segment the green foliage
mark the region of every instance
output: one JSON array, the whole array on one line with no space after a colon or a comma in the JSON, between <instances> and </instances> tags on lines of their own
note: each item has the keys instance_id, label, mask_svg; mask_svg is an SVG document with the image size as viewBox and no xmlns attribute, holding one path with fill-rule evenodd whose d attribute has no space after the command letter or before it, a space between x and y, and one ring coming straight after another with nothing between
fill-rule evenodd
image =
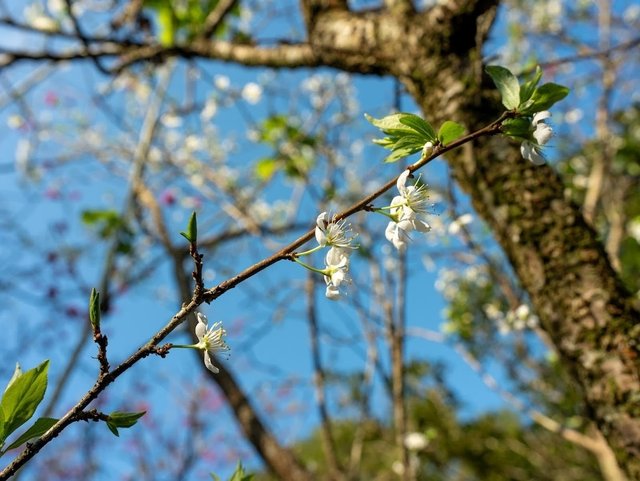
<instances>
[{"instance_id":1,"label":"green foliage","mask_svg":"<svg viewBox=\"0 0 640 481\"><path fill-rule=\"evenodd\" d=\"M100 328L100 317L101 313L100 308L100 299L99 292L94 288L92 288L90 296L89 315L90 321L94 329Z\"/></svg>"},{"instance_id":2,"label":"green foliage","mask_svg":"<svg viewBox=\"0 0 640 481\"><path fill-rule=\"evenodd\" d=\"M407 406L409 431L423 434L429 443L423 450L411 452L418 481L449 481L453 479L476 481L532 480L541 481L598 481L602 479L596 462L591 453L564 440L559 434L550 432L531 424L510 411L498 411L463 420L456 413L457 406L451 404L449 395L441 390L427 388L409 398ZM331 424L339 465L349 466L353 443L361 443L362 451L359 462L356 466L357 480L397 481L398 476L391 468L399 458L399 452L394 446L393 427L387 422L367 418L363 420L340 419ZM292 448L317 480L332 480L324 454L321 431L317 430L310 437L295 444ZM273 477L266 473L257 473L255 479L259 481L273 481Z\"/></svg>"},{"instance_id":3,"label":"green foliage","mask_svg":"<svg viewBox=\"0 0 640 481\"><path fill-rule=\"evenodd\" d=\"M508 119L503 122L502 127L502 131L504 134L516 139L529 140L531 136L531 122L529 118L521 117L516 118Z\"/></svg>"},{"instance_id":4,"label":"green foliage","mask_svg":"<svg viewBox=\"0 0 640 481\"><path fill-rule=\"evenodd\" d=\"M528 116L548 109L568 95L569 88L553 83L547 83L537 87L542 75L542 71L538 66L532 78L521 86L514 74L504 67L494 65L492 66L487 66L485 70L494 82L501 95L503 105L509 110L515 110L520 114Z\"/></svg>"},{"instance_id":5,"label":"green foliage","mask_svg":"<svg viewBox=\"0 0 640 481\"><path fill-rule=\"evenodd\" d=\"M452 121L445 121L440 128L438 132L438 139L442 145L446 145L458 139L464 134L466 130L464 126L456 122Z\"/></svg>"},{"instance_id":6,"label":"green foliage","mask_svg":"<svg viewBox=\"0 0 640 481\"><path fill-rule=\"evenodd\" d=\"M102 239L109 239L113 238L117 239L117 252L124 254L128 254L132 249L133 232L126 221L114 210L87 209L82 212L81 217L82 222L89 227L95 229L98 235Z\"/></svg>"},{"instance_id":7,"label":"green foliage","mask_svg":"<svg viewBox=\"0 0 640 481\"><path fill-rule=\"evenodd\" d=\"M608 238L614 229L611 223L613 215L619 224L612 235L620 239L618 253L621 278L628 289L632 292L640 291L640 104L636 103L614 114L612 134L606 141L613 150L611 156L606 159L607 171L601 196L597 206L595 226L603 239ZM566 185L575 202L582 204L585 198L595 158L602 155L603 146L595 139L582 145L577 149L565 149L558 166Z\"/></svg>"},{"instance_id":8,"label":"green foliage","mask_svg":"<svg viewBox=\"0 0 640 481\"><path fill-rule=\"evenodd\" d=\"M535 89L530 99L523 103L518 109L521 114L532 114L549 109L557 102L561 100L567 96L569 92L569 88L553 83L546 83Z\"/></svg>"},{"instance_id":9,"label":"green foliage","mask_svg":"<svg viewBox=\"0 0 640 481\"><path fill-rule=\"evenodd\" d=\"M115 411L108 415L108 420L105 421L109 430L116 436L120 437L119 436L118 428L127 428L131 427L136 424L137 420L143 416L146 412L146 411L134 413L131 413Z\"/></svg>"},{"instance_id":10,"label":"green foliage","mask_svg":"<svg viewBox=\"0 0 640 481\"><path fill-rule=\"evenodd\" d=\"M516 77L506 68L496 65L488 66L485 69L494 82L501 95L503 105L509 110L516 110L520 104L520 86Z\"/></svg>"},{"instance_id":11,"label":"green foliage","mask_svg":"<svg viewBox=\"0 0 640 481\"><path fill-rule=\"evenodd\" d=\"M50 429L54 424L58 422L58 419L54 418L44 417L46 418L38 418L34 424L25 432L23 434L7 447L7 450L15 449L28 441L32 439L38 438Z\"/></svg>"},{"instance_id":12,"label":"green foliage","mask_svg":"<svg viewBox=\"0 0 640 481\"><path fill-rule=\"evenodd\" d=\"M438 143L438 138L432 126L427 122L421 118L413 114L407 113L400 113L387 116L381 119L376 119L367 114L364 115L368 121L381 130L388 136L381 139L375 139L373 142L393 152L384 160L387 163L395 162L415 153L421 151L426 143L430 142L434 145Z\"/></svg>"},{"instance_id":13,"label":"green foliage","mask_svg":"<svg viewBox=\"0 0 640 481\"><path fill-rule=\"evenodd\" d=\"M289 117L284 115L272 115L264 120L260 128L259 140L274 149L271 156L260 159L254 167L254 174L260 181L268 181L280 170L289 178L296 179L304 179L315 164L316 160L315 148L318 144L318 138L304 131Z\"/></svg>"},{"instance_id":14,"label":"green foliage","mask_svg":"<svg viewBox=\"0 0 640 481\"><path fill-rule=\"evenodd\" d=\"M254 478L254 474L250 473L246 473L243 466L239 461L234 472L230 477L228 481L250 481ZM220 477L212 473L211 472L211 476L214 481L220 481Z\"/></svg>"},{"instance_id":15,"label":"green foliage","mask_svg":"<svg viewBox=\"0 0 640 481\"><path fill-rule=\"evenodd\" d=\"M7 438L32 417L43 398L47 387L47 377L49 361L47 360L38 366L23 373L18 364L0 402L0 449L4 444Z\"/></svg>"},{"instance_id":16,"label":"green foliage","mask_svg":"<svg viewBox=\"0 0 640 481\"><path fill-rule=\"evenodd\" d=\"M143 6L154 14L157 22L157 33L158 41L164 46L170 46L182 42L186 42L193 39L202 33L203 26L208 15L218 5L218 0L187 0L179 2L166 0L144 0ZM228 31L227 26L223 23L215 33L220 37ZM238 17L240 10L238 5L231 10L230 14Z\"/></svg>"},{"instance_id":17,"label":"green foliage","mask_svg":"<svg viewBox=\"0 0 640 481\"><path fill-rule=\"evenodd\" d=\"M528 81L523 84L520 88L520 104L523 104L529 100L533 94L542 76L542 70L538 65L534 74L532 78Z\"/></svg>"},{"instance_id":18,"label":"green foliage","mask_svg":"<svg viewBox=\"0 0 640 481\"><path fill-rule=\"evenodd\" d=\"M181 231L180 234L191 243L197 243L197 218L195 210L191 215L189 219L188 224L186 231Z\"/></svg>"}]
</instances>

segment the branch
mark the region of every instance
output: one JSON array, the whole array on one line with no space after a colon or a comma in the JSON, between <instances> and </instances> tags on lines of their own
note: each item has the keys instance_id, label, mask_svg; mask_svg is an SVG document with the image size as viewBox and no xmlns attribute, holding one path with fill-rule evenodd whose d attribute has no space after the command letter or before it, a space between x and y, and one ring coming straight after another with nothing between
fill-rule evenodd
<instances>
[{"instance_id":1,"label":"branch","mask_svg":"<svg viewBox=\"0 0 640 481\"><path fill-rule=\"evenodd\" d=\"M89 52L90 47L89 42L87 38L84 34L81 28L78 18L74 15L73 10L72 0L65 0L68 12L67 12L72 22L74 29L84 48L86 52ZM99 58L90 54L90 57L97 69L101 72L108 75L110 73L100 62Z\"/></svg>"},{"instance_id":2,"label":"branch","mask_svg":"<svg viewBox=\"0 0 640 481\"><path fill-rule=\"evenodd\" d=\"M238 3L238 0L219 0L214 9L209 13L204 22L201 37L208 38L213 35L224 19Z\"/></svg>"},{"instance_id":3,"label":"branch","mask_svg":"<svg viewBox=\"0 0 640 481\"><path fill-rule=\"evenodd\" d=\"M152 337L149 342L139 349L127 359L106 375L100 376L94 385L82 398L77 404L73 407L53 426L37 440L28 444L20 454L4 469L0 473L0 481L5 481L15 474L19 469L31 459L47 444L55 438L69 425L78 420L85 408L93 401L113 382L125 372L142 359L158 352L158 344L184 321L189 314L195 311L201 300L193 298L189 303L182 307L165 326Z\"/></svg>"},{"instance_id":4,"label":"branch","mask_svg":"<svg viewBox=\"0 0 640 481\"><path fill-rule=\"evenodd\" d=\"M321 64L310 45L304 43L296 44L284 44L270 47L266 46L256 46L224 41L197 40L188 45L167 47L156 44L131 44L106 41L90 45L89 48L73 48L63 51L28 51L30 50L0 48L0 67L6 67L24 60L41 61L47 60L57 62L101 58L120 57L119 62L107 71L117 73L134 64L144 61L155 61L173 57L191 58L196 57L239 63L246 66L261 66L277 68L315 67Z\"/></svg>"},{"instance_id":5,"label":"branch","mask_svg":"<svg viewBox=\"0 0 640 481\"><path fill-rule=\"evenodd\" d=\"M165 357L172 345L159 346L157 345L179 326L204 302L209 303L240 283L280 260L291 259L293 251L312 238L314 234L313 229L278 252L246 269L236 276L201 294L197 288L189 302L184 304L181 308L164 327L154 334L148 342L113 370L107 373L101 373L94 385L80 400L44 434L33 443L28 443L24 450L0 473L0 481L6 480L12 476L47 444L55 438L69 425L78 420L80 413L106 389L111 383L142 359L153 354ZM270 460L275 472L293 481L306 481L310 479L308 474L291 453L280 446L264 426L249 401L240 389L232 375L221 366L219 374L215 378L229 400L248 437L264 458ZM407 167L412 173L437 157L468 142L481 137L499 133L502 122L514 114L507 112L489 125L457 140L446 146L438 146L431 155ZM357 212L366 210L372 202L396 184L397 177L394 177L375 192L335 217L336 220L341 220ZM132 171L132 177L142 170L142 162ZM163 89L167 87L169 74L161 83ZM145 121L142 132L147 132L149 127ZM150 118L155 116L154 108L150 108ZM194 259L196 263L196 274L199 268L197 255ZM195 336L193 328L190 335Z\"/></svg>"},{"instance_id":6,"label":"branch","mask_svg":"<svg viewBox=\"0 0 640 481\"><path fill-rule=\"evenodd\" d=\"M206 291L204 295L204 301L208 303L219 297L225 292L235 287L240 283L279 261L286 259L290 260L295 250L314 237L315 229L311 230L269 257L249 267L235 276ZM502 122L514 114L506 112L496 120L487 126L458 139L446 146L438 146L431 155L407 167L410 172L414 172L426 165L436 158L466 143L481 137L495 135L499 133ZM395 176L377 190L334 217L336 221L344 219L358 212L367 210L372 202L396 185L398 176Z\"/></svg>"}]
</instances>

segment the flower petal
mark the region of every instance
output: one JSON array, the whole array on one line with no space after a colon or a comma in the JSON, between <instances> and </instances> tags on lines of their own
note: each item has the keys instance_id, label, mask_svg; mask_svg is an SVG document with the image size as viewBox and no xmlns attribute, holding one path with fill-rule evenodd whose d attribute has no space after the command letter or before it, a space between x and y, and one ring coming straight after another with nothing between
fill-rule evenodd
<instances>
[{"instance_id":1,"label":"flower petal","mask_svg":"<svg viewBox=\"0 0 640 481\"><path fill-rule=\"evenodd\" d=\"M333 300L338 300L340 297L340 293L337 287L331 284L329 284L326 289L325 294L328 299Z\"/></svg>"},{"instance_id":2,"label":"flower petal","mask_svg":"<svg viewBox=\"0 0 640 481\"><path fill-rule=\"evenodd\" d=\"M545 145L549 141L553 134L553 130L548 124L540 123L536 125L536 129L533 133L534 138L535 138L539 145Z\"/></svg>"},{"instance_id":3,"label":"flower petal","mask_svg":"<svg viewBox=\"0 0 640 481\"><path fill-rule=\"evenodd\" d=\"M551 117L551 113L548 111L543 111L536 113L533 118L532 123L535 126L540 122L546 119Z\"/></svg>"},{"instance_id":4,"label":"flower petal","mask_svg":"<svg viewBox=\"0 0 640 481\"><path fill-rule=\"evenodd\" d=\"M315 236L317 241L320 246L326 245L327 240L326 235L327 219L326 221L327 216L327 212L323 212L317 216L316 223Z\"/></svg>"},{"instance_id":5,"label":"flower petal","mask_svg":"<svg viewBox=\"0 0 640 481\"><path fill-rule=\"evenodd\" d=\"M411 173L410 170L406 169L408 170L403 171L401 175L398 178L396 184L398 191L402 194L406 191L405 186L406 182L408 178Z\"/></svg>"},{"instance_id":6,"label":"flower petal","mask_svg":"<svg viewBox=\"0 0 640 481\"><path fill-rule=\"evenodd\" d=\"M204 363L207 369L215 374L219 373L219 368L218 368L214 365L213 365L209 351L205 351L204 354Z\"/></svg>"},{"instance_id":7,"label":"flower petal","mask_svg":"<svg viewBox=\"0 0 640 481\"><path fill-rule=\"evenodd\" d=\"M195 327L195 334L200 342L205 336L207 332L207 317L199 312L197 312L196 315L198 322Z\"/></svg>"},{"instance_id":8,"label":"flower petal","mask_svg":"<svg viewBox=\"0 0 640 481\"><path fill-rule=\"evenodd\" d=\"M388 241L393 242L393 238L395 237L397 228L397 224L395 222L391 221L392 222L389 222L385 230L385 236Z\"/></svg>"}]
</instances>

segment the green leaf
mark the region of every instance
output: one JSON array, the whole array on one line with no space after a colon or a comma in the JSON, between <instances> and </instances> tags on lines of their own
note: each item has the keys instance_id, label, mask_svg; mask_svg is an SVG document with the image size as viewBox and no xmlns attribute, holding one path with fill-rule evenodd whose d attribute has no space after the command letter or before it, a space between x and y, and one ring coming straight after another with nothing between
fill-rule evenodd
<instances>
[{"instance_id":1,"label":"green leaf","mask_svg":"<svg viewBox=\"0 0 640 481\"><path fill-rule=\"evenodd\" d=\"M255 475L246 473L243 466L241 462L238 462L237 466L234 472L229 479L229 481L251 481Z\"/></svg>"},{"instance_id":2,"label":"green leaf","mask_svg":"<svg viewBox=\"0 0 640 481\"><path fill-rule=\"evenodd\" d=\"M510 110L515 109L520 105L520 86L516 77L507 69L503 67L493 65L495 66L487 66L485 70L489 76L490 75L494 82L502 97L502 102L505 107Z\"/></svg>"},{"instance_id":3,"label":"green leaf","mask_svg":"<svg viewBox=\"0 0 640 481\"><path fill-rule=\"evenodd\" d=\"M367 114L364 115L367 120L386 134L396 137L401 137L408 134L416 134L425 139L424 142L436 140L435 132L431 125L423 119L416 115L409 113L395 113L380 119L376 119Z\"/></svg>"},{"instance_id":4,"label":"green leaf","mask_svg":"<svg viewBox=\"0 0 640 481\"><path fill-rule=\"evenodd\" d=\"M272 158L263 158L258 161L255 166L254 170L257 178L262 181L266 181L270 180L277 170L279 166L277 160Z\"/></svg>"},{"instance_id":5,"label":"green leaf","mask_svg":"<svg viewBox=\"0 0 640 481\"><path fill-rule=\"evenodd\" d=\"M440 128L438 134L438 138L440 142L444 145L446 145L462 136L466 130L464 126L456 122L452 121L445 121Z\"/></svg>"},{"instance_id":6,"label":"green leaf","mask_svg":"<svg viewBox=\"0 0 640 481\"><path fill-rule=\"evenodd\" d=\"M506 135L517 138L525 140L529 139L531 135L531 123L530 119L523 117L517 117L519 118L508 119L503 122L501 130Z\"/></svg>"},{"instance_id":7,"label":"green leaf","mask_svg":"<svg viewBox=\"0 0 640 481\"><path fill-rule=\"evenodd\" d=\"M16 368L15 366L14 372L5 389L5 392L13 383L16 379L20 377L23 373L19 363L16 363Z\"/></svg>"},{"instance_id":8,"label":"green leaf","mask_svg":"<svg viewBox=\"0 0 640 481\"><path fill-rule=\"evenodd\" d=\"M399 119L399 121L404 125L410 127L424 138L425 142L430 141L434 142L436 139L436 135L434 130L432 126L427 122L423 119L416 115L407 113L401 113Z\"/></svg>"},{"instance_id":9,"label":"green leaf","mask_svg":"<svg viewBox=\"0 0 640 481\"><path fill-rule=\"evenodd\" d=\"M553 83L546 83L535 90L530 99L533 102L520 112L524 114L531 114L549 109L557 102L566 97L570 91L570 89L566 87Z\"/></svg>"},{"instance_id":10,"label":"green leaf","mask_svg":"<svg viewBox=\"0 0 640 481\"><path fill-rule=\"evenodd\" d=\"M542 72L541 68L537 65L536 71L532 79L526 82L521 86L520 93L520 106L521 106L530 99L534 92L542 76Z\"/></svg>"},{"instance_id":11,"label":"green leaf","mask_svg":"<svg viewBox=\"0 0 640 481\"><path fill-rule=\"evenodd\" d=\"M417 152L417 149L407 148L403 148L401 149L395 150L388 156L384 160L385 163L392 163L402 159Z\"/></svg>"},{"instance_id":12,"label":"green leaf","mask_svg":"<svg viewBox=\"0 0 640 481\"><path fill-rule=\"evenodd\" d=\"M118 428L128 428L136 424L137 420L147 413L145 412L130 413L124 412L115 411L108 415L108 419L106 422L108 428L115 436L119 436Z\"/></svg>"},{"instance_id":13,"label":"green leaf","mask_svg":"<svg viewBox=\"0 0 640 481\"><path fill-rule=\"evenodd\" d=\"M197 243L197 221L196 212L194 211L191 215L188 224L186 232L184 231L179 233L184 237L191 243Z\"/></svg>"},{"instance_id":14,"label":"green leaf","mask_svg":"<svg viewBox=\"0 0 640 481\"><path fill-rule=\"evenodd\" d=\"M98 329L100 326L100 297L98 291L94 288L92 288L90 296L90 301L89 312L90 322L94 329Z\"/></svg>"},{"instance_id":15,"label":"green leaf","mask_svg":"<svg viewBox=\"0 0 640 481\"><path fill-rule=\"evenodd\" d=\"M38 418L32 426L10 445L7 448L7 450L13 449L18 447L30 440L41 436L51 428L58 420L54 418Z\"/></svg>"},{"instance_id":16,"label":"green leaf","mask_svg":"<svg viewBox=\"0 0 640 481\"><path fill-rule=\"evenodd\" d=\"M379 119L374 118L368 114L365 113L366 120L381 130L386 133L390 130L394 130L402 132L409 132L413 130L400 122L400 116L403 114L392 114Z\"/></svg>"},{"instance_id":17,"label":"green leaf","mask_svg":"<svg viewBox=\"0 0 640 481\"><path fill-rule=\"evenodd\" d=\"M0 408L3 414L3 428L0 434L0 441L3 441L18 428L26 422L32 417L43 398L47 387L47 376L49 361L47 360L38 366L14 378L12 383L8 386L0 402Z\"/></svg>"},{"instance_id":18,"label":"green leaf","mask_svg":"<svg viewBox=\"0 0 640 481\"><path fill-rule=\"evenodd\" d=\"M166 47L174 44L177 24L177 20L172 7L168 1L167 4L157 7L157 20L159 28L159 40L161 44Z\"/></svg>"}]
</instances>

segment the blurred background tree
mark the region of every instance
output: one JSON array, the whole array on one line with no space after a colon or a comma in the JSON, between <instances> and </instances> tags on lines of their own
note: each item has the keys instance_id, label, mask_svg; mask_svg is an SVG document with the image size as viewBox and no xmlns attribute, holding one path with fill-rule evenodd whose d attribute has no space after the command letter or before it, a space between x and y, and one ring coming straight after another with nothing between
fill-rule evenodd
<instances>
[{"instance_id":1,"label":"blurred background tree","mask_svg":"<svg viewBox=\"0 0 640 481\"><path fill-rule=\"evenodd\" d=\"M0 3L0 114L4 159L0 165L1 273L2 379L9 379L16 360L27 365L52 358L45 414L62 413L90 386L97 370L85 305L91 286L99 288L111 358L123 358L158 329L192 293L188 248L178 234L191 211L197 210L206 286L213 287L309 229L319 211L341 211L404 168L381 163L385 153L369 141L376 135L362 113L381 117L395 110L419 112L435 125L452 118L472 131L498 116L500 105L482 66L497 62L525 75L541 64L547 80L570 86L573 94L553 109L554 138L547 167L530 166L506 140L481 141L423 169L420 181L428 184L434 204L429 235L415 235L406 254L397 254L384 238L384 221L367 214L351 218L360 246L353 259L351 290L338 304L325 300L323 280L287 263L261 273L205 308L212 320L224 319L233 354L215 377L205 370L198 356L173 351L167 359L147 359L99 398L96 407L148 411L140 423L114 442L104 426L73 426L16 477L27 479L203 479L210 472L230 473L239 458L258 473L255 479L606 480L640 479L638 373L640 239L638 73L640 7L633 1L323 1L212 0L148 1L37 0ZM190 329L184 329L171 340L189 342Z\"/></svg>"}]
</instances>

